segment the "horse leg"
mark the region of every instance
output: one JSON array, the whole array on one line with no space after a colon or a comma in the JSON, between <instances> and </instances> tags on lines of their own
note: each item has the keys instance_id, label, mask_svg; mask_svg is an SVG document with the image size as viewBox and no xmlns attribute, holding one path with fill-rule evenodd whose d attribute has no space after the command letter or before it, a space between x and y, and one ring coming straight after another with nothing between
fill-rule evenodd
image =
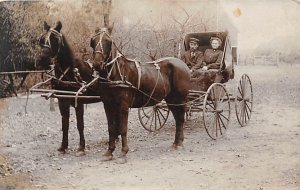
<instances>
[{"instance_id":1,"label":"horse leg","mask_svg":"<svg viewBox=\"0 0 300 190\"><path fill-rule=\"evenodd\" d=\"M84 129L84 105L82 104L78 104L76 108L75 109L76 113L77 127L79 133L80 139L79 147L77 151L79 152L79 155L83 155L84 154L85 146Z\"/></svg>"},{"instance_id":2,"label":"horse leg","mask_svg":"<svg viewBox=\"0 0 300 190\"><path fill-rule=\"evenodd\" d=\"M63 153L66 153L68 146L68 136L69 126L70 108L70 102L69 102L64 99L59 99L58 101L59 109L61 114L62 120L62 128L63 134L61 146L57 150Z\"/></svg>"},{"instance_id":3,"label":"horse leg","mask_svg":"<svg viewBox=\"0 0 300 190\"><path fill-rule=\"evenodd\" d=\"M116 126L117 126L116 123L117 123L115 119L115 110L116 106L113 104L107 103L109 104L104 103L104 107L108 123L109 141L109 146L107 152L103 155L104 157L104 161L108 161L113 159L113 151L115 150L116 146L115 142L118 137L118 132Z\"/></svg>"},{"instance_id":4,"label":"horse leg","mask_svg":"<svg viewBox=\"0 0 300 190\"><path fill-rule=\"evenodd\" d=\"M173 145L173 146L176 150L177 146L183 146L183 142L184 138L183 128L185 112L185 107L183 106L169 106L169 108L171 111L173 115L176 122L176 128L175 139Z\"/></svg>"},{"instance_id":5,"label":"horse leg","mask_svg":"<svg viewBox=\"0 0 300 190\"><path fill-rule=\"evenodd\" d=\"M120 110L118 112L119 123L118 124L119 128L119 132L121 136L122 140L122 148L121 157L125 157L129 150L127 138L128 123L128 119L129 109L127 105L123 105L125 106L120 106Z\"/></svg>"}]
</instances>

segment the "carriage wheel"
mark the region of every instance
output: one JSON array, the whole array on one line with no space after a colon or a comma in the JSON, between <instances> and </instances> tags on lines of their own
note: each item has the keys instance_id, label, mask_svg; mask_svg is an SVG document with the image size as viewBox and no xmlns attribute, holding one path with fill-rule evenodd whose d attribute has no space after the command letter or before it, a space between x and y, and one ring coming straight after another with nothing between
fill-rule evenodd
<instances>
[{"instance_id":1,"label":"carriage wheel","mask_svg":"<svg viewBox=\"0 0 300 190\"><path fill-rule=\"evenodd\" d=\"M169 115L169 110L167 107L166 103L162 102L153 106L147 107L143 107L138 109L138 114L141 125L142 123L143 128L147 130L148 131L152 132L160 130L163 127L167 120Z\"/></svg>"},{"instance_id":2,"label":"carriage wheel","mask_svg":"<svg viewBox=\"0 0 300 190\"><path fill-rule=\"evenodd\" d=\"M253 91L251 81L248 75L244 73L239 81L239 82L236 94L235 104L236 112L237 119L240 125L243 127L248 123L251 117L253 106Z\"/></svg>"},{"instance_id":3,"label":"carriage wheel","mask_svg":"<svg viewBox=\"0 0 300 190\"><path fill-rule=\"evenodd\" d=\"M215 140L217 137L223 135L226 131L228 127L230 119L230 98L225 88L222 84L218 83L215 83L209 87L206 94L204 99L203 112L203 119L205 128L207 133L211 138Z\"/></svg>"}]
</instances>

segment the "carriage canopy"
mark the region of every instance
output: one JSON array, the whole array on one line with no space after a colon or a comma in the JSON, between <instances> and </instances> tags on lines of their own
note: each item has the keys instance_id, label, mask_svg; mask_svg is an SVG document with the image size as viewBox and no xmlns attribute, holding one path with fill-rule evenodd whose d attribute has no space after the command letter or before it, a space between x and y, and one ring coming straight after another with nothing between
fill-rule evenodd
<instances>
[{"instance_id":1,"label":"carriage canopy","mask_svg":"<svg viewBox=\"0 0 300 190\"><path fill-rule=\"evenodd\" d=\"M224 52L223 57L222 63L225 63L225 66L228 73L229 71L229 77L232 79L234 77L233 68L233 58L232 51L229 39L229 36L227 32L206 32L204 33L190 33L185 36L184 43L184 50L186 51L190 49L189 44L190 39L193 38L197 38L199 41L199 45L198 49L203 52L205 52L205 50L211 48L210 43L211 36L212 37L217 37L221 38L222 42L220 49Z\"/></svg>"}]
</instances>

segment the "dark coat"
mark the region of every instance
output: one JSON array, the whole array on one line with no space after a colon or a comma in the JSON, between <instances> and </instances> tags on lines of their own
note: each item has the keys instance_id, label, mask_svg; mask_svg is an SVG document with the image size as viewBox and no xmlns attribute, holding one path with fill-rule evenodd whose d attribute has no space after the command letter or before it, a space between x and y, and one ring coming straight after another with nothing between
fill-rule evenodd
<instances>
[{"instance_id":1,"label":"dark coat","mask_svg":"<svg viewBox=\"0 0 300 190\"><path fill-rule=\"evenodd\" d=\"M221 50L206 49L203 57L203 64L207 66L209 70L210 69L219 69L221 64L223 55L223 51Z\"/></svg>"},{"instance_id":2,"label":"dark coat","mask_svg":"<svg viewBox=\"0 0 300 190\"><path fill-rule=\"evenodd\" d=\"M189 68L191 68L195 66L196 65L201 65L203 61L203 52L202 52L198 50L194 51L195 56L192 56L192 54L191 50L187 50L189 51L184 52L181 57L182 60L186 63Z\"/></svg>"}]
</instances>

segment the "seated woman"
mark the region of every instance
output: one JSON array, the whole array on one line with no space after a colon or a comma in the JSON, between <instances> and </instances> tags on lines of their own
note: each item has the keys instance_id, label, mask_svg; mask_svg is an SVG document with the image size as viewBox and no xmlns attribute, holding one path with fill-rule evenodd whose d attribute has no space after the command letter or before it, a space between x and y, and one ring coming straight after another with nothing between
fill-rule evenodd
<instances>
[{"instance_id":1,"label":"seated woman","mask_svg":"<svg viewBox=\"0 0 300 190\"><path fill-rule=\"evenodd\" d=\"M212 49L206 49L204 54L203 61L203 65L207 65L206 66L206 67L204 66L203 69L220 69L221 61L222 63L223 51L219 49L218 49L222 44L222 40L218 37L211 37L210 42Z\"/></svg>"},{"instance_id":2,"label":"seated woman","mask_svg":"<svg viewBox=\"0 0 300 190\"><path fill-rule=\"evenodd\" d=\"M191 70L196 70L202 68L202 70L215 69L219 69L221 64L223 55L223 51L219 49L221 47L222 43L222 42L221 38L217 37L211 37L210 39L211 49L207 49L205 50L202 63L197 64L191 68L193 69Z\"/></svg>"}]
</instances>

